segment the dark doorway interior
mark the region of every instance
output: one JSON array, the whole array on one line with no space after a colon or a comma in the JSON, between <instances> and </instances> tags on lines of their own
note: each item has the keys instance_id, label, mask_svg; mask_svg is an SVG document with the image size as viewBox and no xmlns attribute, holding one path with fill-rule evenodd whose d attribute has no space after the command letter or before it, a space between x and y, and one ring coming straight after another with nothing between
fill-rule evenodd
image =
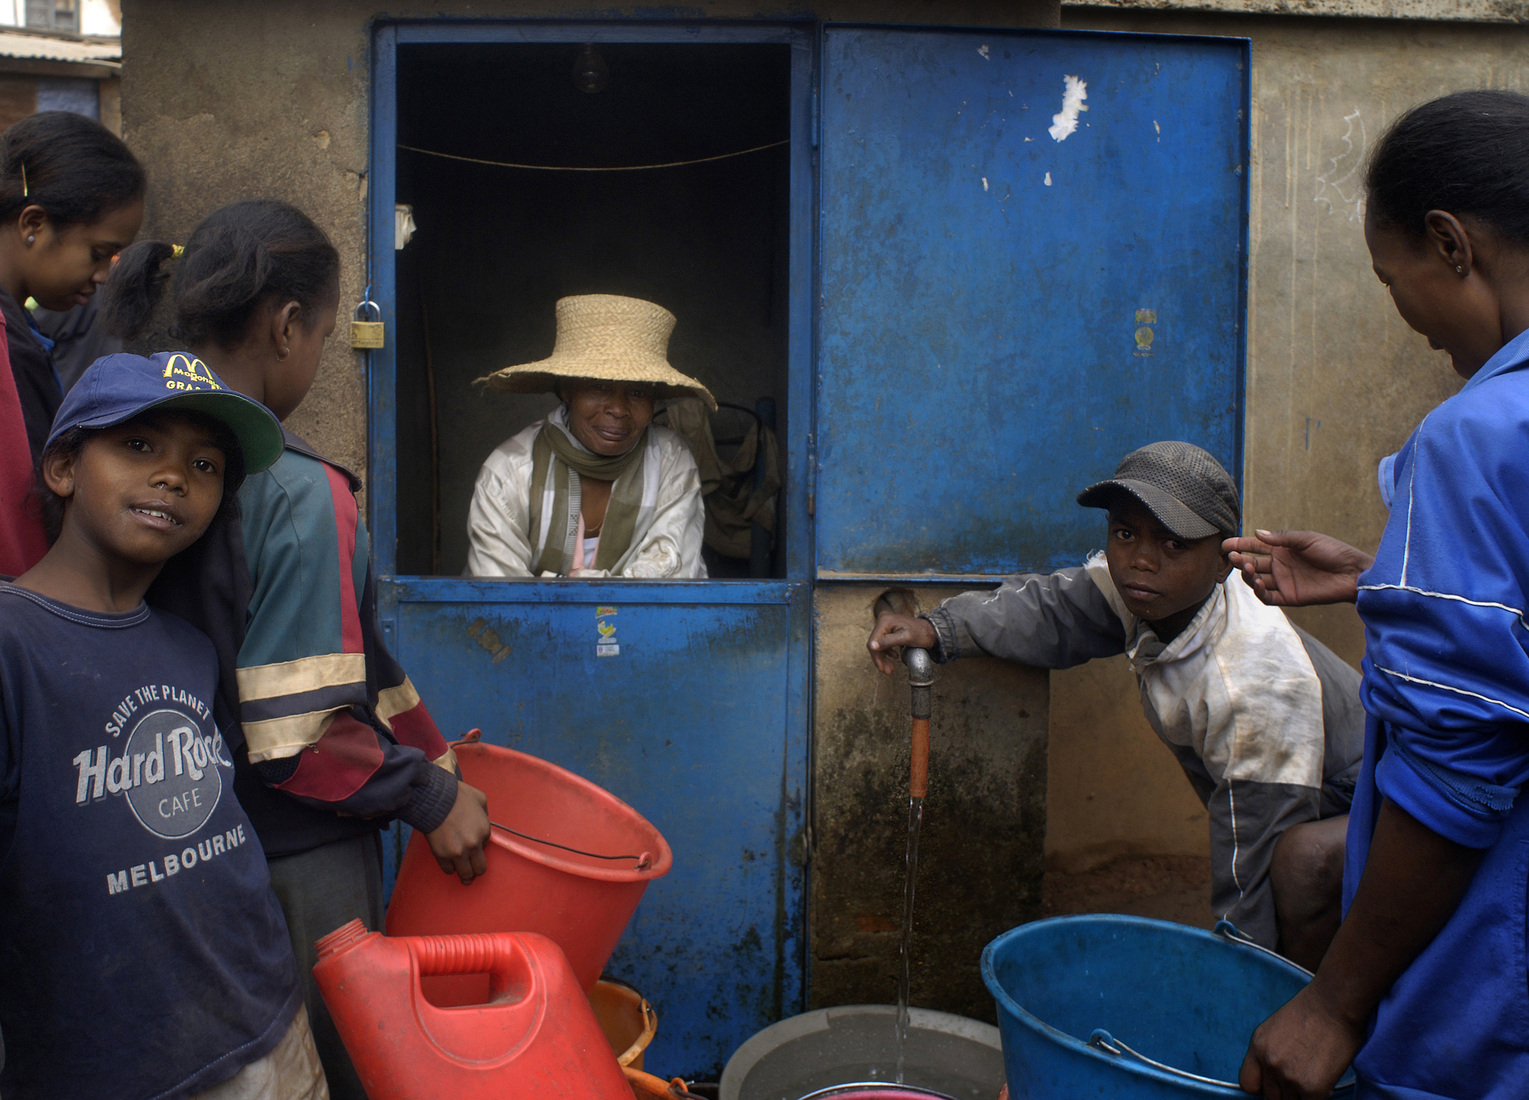
<instances>
[{"instance_id":1,"label":"dark doorway interior","mask_svg":"<svg viewBox=\"0 0 1529 1100\"><path fill-rule=\"evenodd\" d=\"M418 232L398 256L398 573L457 575L465 562L467 509L478 467L498 444L554 407L554 399L487 393L473 381L501 366L543 358L552 351L555 299L568 294L619 293L656 301L678 316L669 361L706 384L720 401L753 409L760 398L774 399L781 440L786 433L789 48L782 45L602 44L596 49L607 75L601 91L584 92L574 82L580 43L408 46L399 48L397 202L411 204ZM771 148L703 163L629 171L536 170L450 159L414 150L516 164L574 168L666 165L758 148ZM751 414L723 412L712 421L719 437L739 437ZM748 563L708 557L714 577L747 575ZM767 573L779 577L785 540L779 538Z\"/></svg>"}]
</instances>

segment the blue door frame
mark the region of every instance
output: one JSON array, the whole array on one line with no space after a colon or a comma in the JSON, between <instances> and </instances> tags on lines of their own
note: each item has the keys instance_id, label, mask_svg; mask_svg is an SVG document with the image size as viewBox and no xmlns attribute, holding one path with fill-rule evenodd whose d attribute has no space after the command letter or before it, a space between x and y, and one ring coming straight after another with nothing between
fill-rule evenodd
<instances>
[{"instance_id":1,"label":"blue door frame","mask_svg":"<svg viewBox=\"0 0 1529 1100\"><path fill-rule=\"evenodd\" d=\"M766 24L481 22L379 23L374 29L368 278L390 333L397 333L394 219L399 49L417 44L608 43L782 44L790 48L790 272L784 522L786 578L768 581L491 581L397 574L396 339L370 354L369 367L369 504L383 633L448 737L481 726L485 740L526 750L584 775L632 804L660 829L675 851L674 871L651 886L608 968L654 1002L662 1022L646 1060L656 1071L714 1080L729 1054L754 1031L806 1007L805 911L811 547L807 494L812 390L813 185L811 91L816 46L811 28ZM596 621L618 628L619 657L595 657Z\"/></svg>"}]
</instances>

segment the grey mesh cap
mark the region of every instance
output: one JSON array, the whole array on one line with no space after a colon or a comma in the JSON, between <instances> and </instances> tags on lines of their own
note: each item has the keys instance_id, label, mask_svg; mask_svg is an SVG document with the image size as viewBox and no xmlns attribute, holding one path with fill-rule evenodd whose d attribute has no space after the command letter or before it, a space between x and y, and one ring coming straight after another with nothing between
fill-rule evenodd
<instances>
[{"instance_id":1,"label":"grey mesh cap","mask_svg":"<svg viewBox=\"0 0 1529 1100\"><path fill-rule=\"evenodd\" d=\"M1178 440L1151 443L1124 456L1111 479L1090 485L1076 499L1081 506L1108 508L1116 491L1124 491L1139 500L1172 534L1187 541L1216 535L1233 536L1240 532L1240 501L1234 479L1212 455L1198 446Z\"/></svg>"}]
</instances>

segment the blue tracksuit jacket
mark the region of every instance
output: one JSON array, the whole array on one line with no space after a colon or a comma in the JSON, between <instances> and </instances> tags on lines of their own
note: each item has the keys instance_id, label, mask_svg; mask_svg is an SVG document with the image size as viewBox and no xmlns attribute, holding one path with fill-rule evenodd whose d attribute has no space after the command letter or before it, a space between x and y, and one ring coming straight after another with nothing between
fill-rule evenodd
<instances>
[{"instance_id":1,"label":"blue tracksuit jacket","mask_svg":"<svg viewBox=\"0 0 1529 1100\"><path fill-rule=\"evenodd\" d=\"M1361 1097L1412 1100L1441 1097L1504 1100L1529 1096L1529 972L1526 968L1526 897L1529 893L1529 798L1518 798L1529 777L1529 506L1529 336L1526 331L1500 350L1462 390L1426 416L1389 467L1391 512L1374 567L1361 577L1358 604L1367 631L1362 696L1368 716L1365 757L1350 820L1344 900L1347 909L1364 866L1381 800L1388 799L1428 827L1457 843L1486 852L1460 909L1393 987L1377 1010L1369 1039L1356 1060Z\"/></svg>"}]
</instances>

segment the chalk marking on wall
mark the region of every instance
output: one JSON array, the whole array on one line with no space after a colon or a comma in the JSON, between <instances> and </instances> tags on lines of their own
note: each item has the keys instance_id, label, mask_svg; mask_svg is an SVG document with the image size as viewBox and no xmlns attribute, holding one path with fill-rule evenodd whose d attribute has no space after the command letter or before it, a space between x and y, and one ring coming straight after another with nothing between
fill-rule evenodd
<instances>
[{"instance_id":1,"label":"chalk marking on wall","mask_svg":"<svg viewBox=\"0 0 1529 1100\"><path fill-rule=\"evenodd\" d=\"M1060 142L1077 130L1079 113L1089 109L1083 101L1087 99L1086 82L1073 75L1065 75L1064 80L1064 94L1061 111L1052 116L1052 124L1048 131L1055 141Z\"/></svg>"},{"instance_id":2,"label":"chalk marking on wall","mask_svg":"<svg viewBox=\"0 0 1529 1100\"><path fill-rule=\"evenodd\" d=\"M988 44L983 44L978 48L977 53L985 60L990 60L990 52Z\"/></svg>"},{"instance_id":3,"label":"chalk marking on wall","mask_svg":"<svg viewBox=\"0 0 1529 1100\"><path fill-rule=\"evenodd\" d=\"M1052 180L1051 175L1049 171L1046 171L1044 178L1044 182L1045 186L1052 186Z\"/></svg>"},{"instance_id":4,"label":"chalk marking on wall","mask_svg":"<svg viewBox=\"0 0 1529 1100\"><path fill-rule=\"evenodd\" d=\"M986 192L989 190L989 186L988 181L986 177L981 177L981 180L984 192Z\"/></svg>"},{"instance_id":5,"label":"chalk marking on wall","mask_svg":"<svg viewBox=\"0 0 1529 1100\"><path fill-rule=\"evenodd\" d=\"M1317 191L1313 201L1326 205L1328 213L1344 212L1349 222L1361 221L1363 217L1363 189L1356 177L1363 162L1366 148L1366 131L1358 106L1344 118L1346 129L1340 140L1344 148L1336 156L1329 158L1329 169L1317 178Z\"/></svg>"}]
</instances>

